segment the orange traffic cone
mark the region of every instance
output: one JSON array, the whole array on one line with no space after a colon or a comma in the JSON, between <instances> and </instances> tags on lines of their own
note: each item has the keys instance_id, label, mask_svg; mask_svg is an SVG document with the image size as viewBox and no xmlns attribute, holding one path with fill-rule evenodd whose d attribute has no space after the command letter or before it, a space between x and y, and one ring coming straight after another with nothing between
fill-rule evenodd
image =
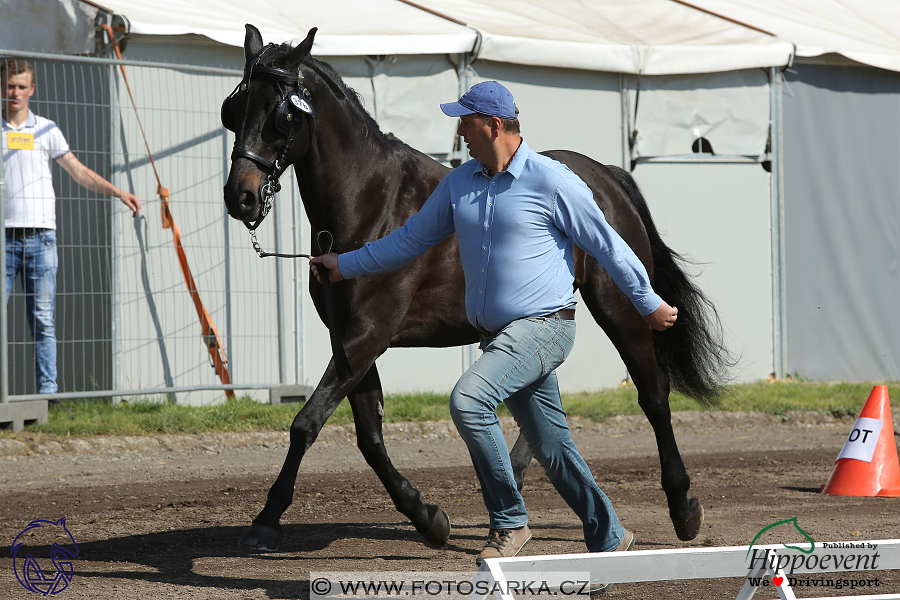
<instances>
[{"instance_id":1,"label":"orange traffic cone","mask_svg":"<svg viewBox=\"0 0 900 600\"><path fill-rule=\"evenodd\" d=\"M891 416L887 386L877 385L873 389L838 457L833 471L828 481L822 489L823 493L839 496L871 496L894 497L900 496L900 467Z\"/></svg>"}]
</instances>

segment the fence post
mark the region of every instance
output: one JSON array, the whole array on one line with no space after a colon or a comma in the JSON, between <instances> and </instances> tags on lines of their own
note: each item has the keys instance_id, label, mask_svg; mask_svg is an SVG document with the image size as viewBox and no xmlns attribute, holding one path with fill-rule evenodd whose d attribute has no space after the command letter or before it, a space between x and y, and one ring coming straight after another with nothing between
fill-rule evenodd
<instances>
[{"instance_id":1,"label":"fence post","mask_svg":"<svg viewBox=\"0 0 900 600\"><path fill-rule=\"evenodd\" d=\"M5 404L9 402L8 354L7 307L7 279L5 274L6 256L5 229L5 180L4 176L2 144L0 144L0 223L3 227L4 233L4 240L0 247L0 263L4 270L3 275L0 279L0 295L4 300L0 307L0 404Z\"/></svg>"},{"instance_id":2,"label":"fence post","mask_svg":"<svg viewBox=\"0 0 900 600\"><path fill-rule=\"evenodd\" d=\"M111 308L111 342L112 392L123 388L122 365L122 333L121 258L122 230L120 213L116 199L109 203L110 221L111 271L110 276ZM110 163L111 181L122 189L127 189L116 170L115 157L121 155L118 137L120 124L118 95L118 79L115 65L108 65L110 122ZM114 396L109 399L112 404L119 404L122 398Z\"/></svg>"},{"instance_id":3,"label":"fence post","mask_svg":"<svg viewBox=\"0 0 900 600\"><path fill-rule=\"evenodd\" d=\"M287 371L286 362L287 358L286 339L284 331L285 318L284 311L284 272L283 261L276 258L275 268L276 290L276 316L279 374L279 384L283 385L287 384ZM273 209L272 214L275 241L276 253L284 253L282 241L280 211ZM280 204L282 194L280 192L276 199L276 206Z\"/></svg>"}]
</instances>

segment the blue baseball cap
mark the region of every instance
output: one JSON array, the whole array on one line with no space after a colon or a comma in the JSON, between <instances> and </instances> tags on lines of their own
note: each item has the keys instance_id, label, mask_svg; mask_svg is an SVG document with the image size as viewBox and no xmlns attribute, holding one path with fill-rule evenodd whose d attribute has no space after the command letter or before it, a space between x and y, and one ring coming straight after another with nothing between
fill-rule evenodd
<instances>
[{"instance_id":1,"label":"blue baseball cap","mask_svg":"<svg viewBox=\"0 0 900 600\"><path fill-rule=\"evenodd\" d=\"M477 113L508 119L517 119L517 109L512 95L507 88L496 81L486 81L473 86L460 98L458 102L444 103L440 105L442 111L448 116L457 117Z\"/></svg>"}]
</instances>

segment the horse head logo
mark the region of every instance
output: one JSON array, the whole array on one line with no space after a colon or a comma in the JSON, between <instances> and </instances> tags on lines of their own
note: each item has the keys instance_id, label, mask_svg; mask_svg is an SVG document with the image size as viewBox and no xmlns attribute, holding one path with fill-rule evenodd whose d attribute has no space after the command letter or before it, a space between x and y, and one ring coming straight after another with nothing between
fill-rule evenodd
<instances>
[{"instance_id":1,"label":"horse head logo","mask_svg":"<svg viewBox=\"0 0 900 600\"><path fill-rule=\"evenodd\" d=\"M753 539L747 551L747 556L749 556L751 549L758 538L765 532L780 525L789 524L793 524L794 528L804 536L811 544L810 548L807 550L797 546L790 546L786 544L782 544L784 547L797 550L805 554L811 554L815 548L815 541L799 526L796 515L795 517L770 524L759 531Z\"/></svg>"},{"instance_id":2,"label":"horse head logo","mask_svg":"<svg viewBox=\"0 0 900 600\"><path fill-rule=\"evenodd\" d=\"M66 526L64 517L55 522L44 520L32 521L15 539L11 548L15 573L20 584L28 590L45 595L52 595L63 591L71 582L74 570L73 560L79 553L78 546Z\"/></svg>"}]
</instances>

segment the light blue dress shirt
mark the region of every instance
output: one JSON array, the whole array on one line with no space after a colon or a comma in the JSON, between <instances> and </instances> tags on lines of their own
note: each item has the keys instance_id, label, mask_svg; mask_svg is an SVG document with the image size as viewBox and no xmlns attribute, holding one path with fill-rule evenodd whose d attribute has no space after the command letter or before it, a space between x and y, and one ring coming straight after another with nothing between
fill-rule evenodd
<instances>
[{"instance_id":1,"label":"light blue dress shirt","mask_svg":"<svg viewBox=\"0 0 900 600\"><path fill-rule=\"evenodd\" d=\"M383 238L339 256L339 268L344 278L387 272L404 265L455 232L459 241L460 255L466 282L466 308L468 320L479 329L495 333L518 318L546 315L574 305L574 243L596 258L630 299L641 315L651 314L662 302L652 289L646 269L623 239L610 227L586 184L563 164L533 152L523 140L508 169L488 178L481 164L473 159L453 170L441 182L423 206L406 224Z\"/></svg>"}]
</instances>

